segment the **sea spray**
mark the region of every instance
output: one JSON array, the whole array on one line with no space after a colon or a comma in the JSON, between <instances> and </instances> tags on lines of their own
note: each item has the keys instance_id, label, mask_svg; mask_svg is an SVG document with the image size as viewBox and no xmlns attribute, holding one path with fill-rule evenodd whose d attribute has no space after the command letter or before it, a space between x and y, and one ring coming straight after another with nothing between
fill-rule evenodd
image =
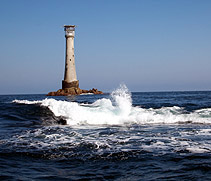
<instances>
[{"instance_id":1,"label":"sea spray","mask_svg":"<svg viewBox=\"0 0 211 181\"><path fill-rule=\"evenodd\" d=\"M131 112L132 105L132 101L131 94L125 84L121 84L119 88L112 92L111 95L113 101L114 107L115 105L118 110L120 115L125 117L129 116L129 115Z\"/></svg>"}]
</instances>

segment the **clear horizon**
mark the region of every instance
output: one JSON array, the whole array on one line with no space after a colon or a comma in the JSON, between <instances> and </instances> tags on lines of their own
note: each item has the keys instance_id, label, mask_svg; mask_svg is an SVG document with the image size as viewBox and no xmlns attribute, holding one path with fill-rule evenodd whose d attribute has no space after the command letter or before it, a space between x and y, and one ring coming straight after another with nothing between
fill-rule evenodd
<instances>
[{"instance_id":1,"label":"clear horizon","mask_svg":"<svg viewBox=\"0 0 211 181\"><path fill-rule=\"evenodd\" d=\"M76 70L80 88L85 89L89 89L96 88L105 92L110 92L119 86L120 83L125 83L128 88L131 92L154 92L177 91L211 91L211 83L210 79L211 75L211 24L210 20L211 14L211 1L188 0L184 1L180 0L174 1L162 0L158 1L152 0L145 0L141 1L135 0L100 1L94 0L89 1L49 0L43 1L39 0L33 1L21 0L17 1L13 0L7 1L0 1L1 35L0 47L1 51L0 58L0 95L23 94L46 94L51 91L55 91L61 88L62 81L64 77L65 53L65 40L63 26L65 24L77 25L75 39L75 52Z\"/></svg>"}]
</instances>

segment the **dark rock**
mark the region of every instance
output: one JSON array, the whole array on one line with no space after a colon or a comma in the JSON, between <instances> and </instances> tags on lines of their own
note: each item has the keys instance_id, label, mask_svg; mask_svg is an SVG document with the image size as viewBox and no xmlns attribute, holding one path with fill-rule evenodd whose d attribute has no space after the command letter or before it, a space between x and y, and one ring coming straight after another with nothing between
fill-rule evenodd
<instances>
[{"instance_id":1,"label":"dark rock","mask_svg":"<svg viewBox=\"0 0 211 181\"><path fill-rule=\"evenodd\" d=\"M78 89L75 89L76 94L78 95L82 94L82 90L80 88L76 88Z\"/></svg>"},{"instance_id":2,"label":"dark rock","mask_svg":"<svg viewBox=\"0 0 211 181\"><path fill-rule=\"evenodd\" d=\"M59 123L57 124L66 125L67 123L67 122L64 118L60 118L57 122Z\"/></svg>"},{"instance_id":3,"label":"dark rock","mask_svg":"<svg viewBox=\"0 0 211 181\"><path fill-rule=\"evenodd\" d=\"M82 93L89 93L89 91L87 90L82 90Z\"/></svg>"},{"instance_id":4,"label":"dark rock","mask_svg":"<svg viewBox=\"0 0 211 181\"><path fill-rule=\"evenodd\" d=\"M76 95L76 91L74 90L77 88L71 87L73 88L68 88L64 89L65 93L72 95Z\"/></svg>"}]
</instances>

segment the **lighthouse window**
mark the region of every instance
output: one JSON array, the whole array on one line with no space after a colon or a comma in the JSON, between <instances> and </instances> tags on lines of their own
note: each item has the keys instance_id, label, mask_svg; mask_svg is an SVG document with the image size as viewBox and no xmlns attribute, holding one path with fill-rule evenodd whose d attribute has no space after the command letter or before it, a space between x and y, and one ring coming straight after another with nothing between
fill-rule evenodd
<instances>
[{"instance_id":1,"label":"lighthouse window","mask_svg":"<svg viewBox=\"0 0 211 181\"><path fill-rule=\"evenodd\" d=\"M70 60L71 62L71 59Z\"/></svg>"}]
</instances>

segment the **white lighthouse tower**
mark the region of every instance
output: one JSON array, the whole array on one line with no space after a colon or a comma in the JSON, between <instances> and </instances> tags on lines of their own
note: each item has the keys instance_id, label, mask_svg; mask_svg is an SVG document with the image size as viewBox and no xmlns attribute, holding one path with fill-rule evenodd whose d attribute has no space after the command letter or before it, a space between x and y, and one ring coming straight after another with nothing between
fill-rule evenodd
<instances>
[{"instance_id":1,"label":"white lighthouse tower","mask_svg":"<svg viewBox=\"0 0 211 181\"><path fill-rule=\"evenodd\" d=\"M79 86L79 82L77 79L75 65L74 47L74 43L75 29L76 26L74 25L65 25L64 28L66 40L66 48L65 65L64 79L62 82L62 89L73 88L78 88Z\"/></svg>"},{"instance_id":2,"label":"white lighthouse tower","mask_svg":"<svg viewBox=\"0 0 211 181\"><path fill-rule=\"evenodd\" d=\"M83 93L102 94L103 94L103 92L96 89L84 90L79 88L79 81L77 80L75 64L74 47L75 26L76 25L65 25L64 27L66 42L66 49L65 64L64 79L62 82L62 88L55 92L50 92L46 95L49 96L62 96L75 95L79 95Z\"/></svg>"}]
</instances>

